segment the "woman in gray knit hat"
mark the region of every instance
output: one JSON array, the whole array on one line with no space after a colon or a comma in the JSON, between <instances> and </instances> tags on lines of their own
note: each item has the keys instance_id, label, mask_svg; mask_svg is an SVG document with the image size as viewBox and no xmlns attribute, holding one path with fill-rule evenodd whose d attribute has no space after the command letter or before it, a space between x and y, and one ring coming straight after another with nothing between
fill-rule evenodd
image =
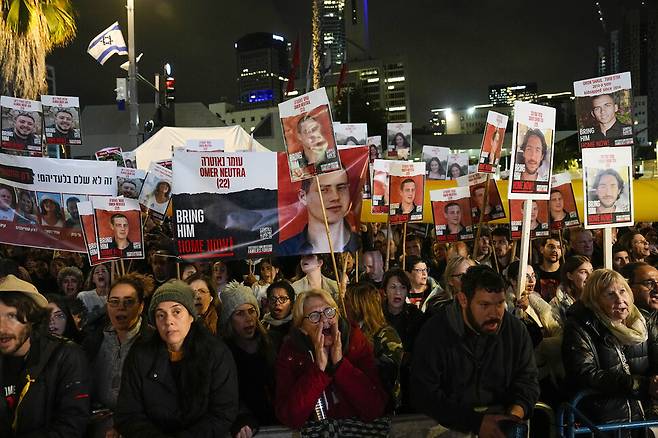
<instances>
[{"instance_id":1,"label":"woman in gray knit hat","mask_svg":"<svg viewBox=\"0 0 658 438\"><path fill-rule=\"evenodd\" d=\"M237 413L238 403L238 391L235 364L227 347L220 339L211 335L201 320L196 317L194 294L190 286L180 280L171 280L158 288L152 296L148 314L157 329L157 334L134 345L125 361L115 416L115 428L125 438L161 435L224 436L228 433Z\"/></svg>"}]
</instances>

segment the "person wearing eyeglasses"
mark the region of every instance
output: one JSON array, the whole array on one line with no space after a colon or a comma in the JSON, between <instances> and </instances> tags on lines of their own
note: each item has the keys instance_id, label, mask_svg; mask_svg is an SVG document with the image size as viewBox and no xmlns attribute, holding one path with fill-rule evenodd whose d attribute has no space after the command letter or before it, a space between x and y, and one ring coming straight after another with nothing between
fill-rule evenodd
<instances>
[{"instance_id":1,"label":"person wearing eyeglasses","mask_svg":"<svg viewBox=\"0 0 658 438\"><path fill-rule=\"evenodd\" d=\"M148 314L158 332L134 344L125 361L115 416L115 427L123 438L136 438L170 436L223 437L228 434L238 412L238 384L235 364L229 349L223 341L210 333L196 315L193 289L181 280L170 280L159 287L151 297Z\"/></svg>"},{"instance_id":2,"label":"person wearing eyeglasses","mask_svg":"<svg viewBox=\"0 0 658 438\"><path fill-rule=\"evenodd\" d=\"M635 303L645 318L648 319L658 311L658 269L644 262L633 262L623 267L621 271L622 276L627 280L633 293Z\"/></svg>"},{"instance_id":3,"label":"person wearing eyeglasses","mask_svg":"<svg viewBox=\"0 0 658 438\"><path fill-rule=\"evenodd\" d=\"M274 399L274 374L276 358L276 350L270 337L260 321L260 309L252 290L247 286L231 281L222 293L222 308L220 318L220 333L228 346L236 363L239 391L239 412L231 427L231 436L242 438L250 437L258 432L260 426L277 424L272 403Z\"/></svg>"},{"instance_id":4,"label":"person wearing eyeglasses","mask_svg":"<svg viewBox=\"0 0 658 438\"><path fill-rule=\"evenodd\" d=\"M276 396L275 409L277 417L283 424L293 429L315 426L320 427L319 420L340 423L352 418L365 422L372 422L383 415L388 399L379 378L372 347L357 325L351 325L339 314L337 304L330 293L321 289L312 289L297 295L293 309L293 328L279 351L276 370Z\"/></svg>"},{"instance_id":5,"label":"person wearing eyeglasses","mask_svg":"<svg viewBox=\"0 0 658 438\"><path fill-rule=\"evenodd\" d=\"M195 306L198 315L212 334L216 335L218 331L219 319L217 304L219 300L215 300L216 292L211 278L202 273L198 272L189 277L185 280L190 286L194 292Z\"/></svg>"},{"instance_id":6,"label":"person wearing eyeglasses","mask_svg":"<svg viewBox=\"0 0 658 438\"><path fill-rule=\"evenodd\" d=\"M409 277L411 284L407 299L410 303L421 309L426 300L430 295L439 293L443 290L436 280L430 277L428 267L425 261L419 257L415 256L407 256L405 262L405 267Z\"/></svg>"},{"instance_id":7,"label":"person wearing eyeglasses","mask_svg":"<svg viewBox=\"0 0 658 438\"><path fill-rule=\"evenodd\" d=\"M649 242L644 235L636 231L632 231L625 234L620 240L620 244L627 248L632 262L645 262L651 255Z\"/></svg>"},{"instance_id":8,"label":"person wearing eyeglasses","mask_svg":"<svg viewBox=\"0 0 658 438\"><path fill-rule=\"evenodd\" d=\"M137 339L153 334L154 330L141 316L144 306L144 297L153 291L153 280L149 277L136 273L130 273L115 280L110 288L107 299L107 317L109 322L90 333L84 340L83 347L88 357L93 376L91 396L92 409L104 413L98 415L92 426L95 433L109 437L119 437L113 425L112 413L116 408L122 374L123 365L127 356Z\"/></svg>"},{"instance_id":9,"label":"person wearing eyeglasses","mask_svg":"<svg viewBox=\"0 0 658 438\"><path fill-rule=\"evenodd\" d=\"M291 284L285 280L281 280L273 283L267 288L267 299L269 312L264 315L262 319L263 326L268 330L268 332L278 346L280 346L283 339L288 333L292 325L292 309L295 299L295 292Z\"/></svg>"}]
</instances>

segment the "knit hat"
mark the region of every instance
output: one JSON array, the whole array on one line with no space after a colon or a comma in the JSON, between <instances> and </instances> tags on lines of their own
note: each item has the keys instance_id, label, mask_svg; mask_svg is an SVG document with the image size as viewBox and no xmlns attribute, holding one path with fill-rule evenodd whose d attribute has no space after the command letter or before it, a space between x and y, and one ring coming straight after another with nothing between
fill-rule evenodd
<instances>
[{"instance_id":1,"label":"knit hat","mask_svg":"<svg viewBox=\"0 0 658 438\"><path fill-rule=\"evenodd\" d=\"M24 294L31 298L39 307L43 308L47 307L48 301L44 296L40 294L34 285L18 278L12 274L10 274L0 279L0 297L2 292L19 292Z\"/></svg>"},{"instance_id":2,"label":"knit hat","mask_svg":"<svg viewBox=\"0 0 658 438\"><path fill-rule=\"evenodd\" d=\"M184 282L179 280L171 280L158 287L152 296L149 308L149 317L153 324L155 321L154 315L157 307L160 303L168 301L176 302L182 305L187 309L189 313L195 317L197 316L197 311L194 304L194 293L190 286Z\"/></svg>"},{"instance_id":3,"label":"knit hat","mask_svg":"<svg viewBox=\"0 0 658 438\"><path fill-rule=\"evenodd\" d=\"M251 288L248 287L241 284L236 281L230 281L225 287L220 296L222 304L222 308L220 320L220 325L224 325L228 323L232 315L238 307L244 304L252 304L256 310L258 318L260 319L260 311L258 303Z\"/></svg>"}]
</instances>

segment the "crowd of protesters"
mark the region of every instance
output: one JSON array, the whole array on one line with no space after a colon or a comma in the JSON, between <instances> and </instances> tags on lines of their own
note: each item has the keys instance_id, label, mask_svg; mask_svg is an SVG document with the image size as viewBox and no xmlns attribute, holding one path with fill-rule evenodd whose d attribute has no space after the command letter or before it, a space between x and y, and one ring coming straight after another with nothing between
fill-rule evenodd
<instances>
[{"instance_id":1,"label":"crowd of protesters","mask_svg":"<svg viewBox=\"0 0 658 438\"><path fill-rule=\"evenodd\" d=\"M603 240L600 232L576 228L533 241L529 261L522 260L506 226L482 229L476 242L437 243L423 226L403 236L401 227L393 227L390 237L380 224L363 225L361 252L336 254L338 278L329 255L261 259L257 261L178 262L166 233L148 235L146 259L90 266L81 254L3 245L0 249L0 437L54 436L78 437L213 436L251 437L266 425L285 425L311 437L329 424L386 435L392 415L408 413L424 413L438 422L437 431L494 438L524 426L538 400L555 406L583 390L595 391L582 410L593 422L615 422L651 418L658 409L658 250L658 232L650 222L614 232L613 270L603 269ZM523 264L528 264L522 291L517 276Z\"/></svg>"}]
</instances>

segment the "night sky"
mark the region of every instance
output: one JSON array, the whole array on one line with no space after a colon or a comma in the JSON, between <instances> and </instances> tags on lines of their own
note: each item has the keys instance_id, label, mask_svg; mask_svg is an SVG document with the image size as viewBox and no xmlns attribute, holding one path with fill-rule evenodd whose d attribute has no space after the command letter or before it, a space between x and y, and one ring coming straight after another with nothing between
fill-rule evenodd
<instances>
[{"instance_id":1,"label":"night sky","mask_svg":"<svg viewBox=\"0 0 658 438\"><path fill-rule=\"evenodd\" d=\"M513 82L537 82L540 93L572 90L572 81L596 76L596 48L605 38L593 1L557 0L541 2L522 0L488 1L400 0L370 0L370 28L372 57L406 54L413 122L420 125L427 123L430 108L449 106L459 108L487 102L488 84ZM300 0L136 0L136 50L145 54L139 65L140 73L149 79L167 61L173 64L178 102L201 101L207 104L227 98L232 102L236 97L234 42L245 34L258 31L277 33L291 40L300 32L302 40L303 65L309 50L311 3ZM80 96L82 104L110 104L114 102L115 78L123 75L118 66L128 58L115 56L102 66L85 52L92 38L118 19L127 42L125 3L120 0L104 1L74 0L78 13L78 36L68 47L54 50L47 61L56 68L58 94ZM153 101L153 92L141 87L140 101ZM602 0L605 14L615 15L605 5L619 0Z\"/></svg>"}]
</instances>

